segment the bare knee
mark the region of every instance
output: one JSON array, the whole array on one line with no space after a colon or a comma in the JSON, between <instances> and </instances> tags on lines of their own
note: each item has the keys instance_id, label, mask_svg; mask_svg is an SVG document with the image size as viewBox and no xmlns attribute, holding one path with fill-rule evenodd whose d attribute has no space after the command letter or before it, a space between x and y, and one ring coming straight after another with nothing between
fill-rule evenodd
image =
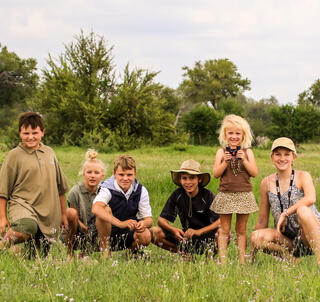
<instances>
[{"instance_id":1,"label":"bare knee","mask_svg":"<svg viewBox=\"0 0 320 302\"><path fill-rule=\"evenodd\" d=\"M257 247L259 244L259 240L261 240L260 233L260 232L261 231L257 230L253 232L252 231L251 238L251 243L253 247Z\"/></svg>"},{"instance_id":2,"label":"bare knee","mask_svg":"<svg viewBox=\"0 0 320 302\"><path fill-rule=\"evenodd\" d=\"M149 229L144 229L146 230L140 233L135 232L134 234L134 238L137 242L139 245L146 246L150 244L152 237L151 238L151 233Z\"/></svg>"},{"instance_id":3,"label":"bare knee","mask_svg":"<svg viewBox=\"0 0 320 302\"><path fill-rule=\"evenodd\" d=\"M230 234L231 230L231 226L229 227L223 226L225 227L220 227L218 230L218 236L227 236L227 238Z\"/></svg>"},{"instance_id":4,"label":"bare knee","mask_svg":"<svg viewBox=\"0 0 320 302\"><path fill-rule=\"evenodd\" d=\"M72 208L68 208L66 214L67 214L67 218L69 223L71 222L71 223L75 222L74 223L78 221L79 217L78 215L78 211L76 209Z\"/></svg>"},{"instance_id":5,"label":"bare knee","mask_svg":"<svg viewBox=\"0 0 320 302\"><path fill-rule=\"evenodd\" d=\"M262 229L254 231L251 235L251 242L253 247L256 248L262 248L267 244L275 241L275 233L274 235L275 230L269 229Z\"/></svg>"},{"instance_id":6,"label":"bare knee","mask_svg":"<svg viewBox=\"0 0 320 302\"><path fill-rule=\"evenodd\" d=\"M296 211L296 212L298 219L299 224L302 223L304 223L310 221L310 218L313 213L309 207L305 206L300 206Z\"/></svg>"},{"instance_id":7,"label":"bare knee","mask_svg":"<svg viewBox=\"0 0 320 302\"><path fill-rule=\"evenodd\" d=\"M241 236L246 236L246 227L236 227L236 233L238 237Z\"/></svg>"},{"instance_id":8,"label":"bare knee","mask_svg":"<svg viewBox=\"0 0 320 302\"><path fill-rule=\"evenodd\" d=\"M153 243L157 245L162 242L165 237L165 235L161 228L159 227L154 227L150 229L151 234L152 238L153 239L151 239Z\"/></svg>"}]
</instances>

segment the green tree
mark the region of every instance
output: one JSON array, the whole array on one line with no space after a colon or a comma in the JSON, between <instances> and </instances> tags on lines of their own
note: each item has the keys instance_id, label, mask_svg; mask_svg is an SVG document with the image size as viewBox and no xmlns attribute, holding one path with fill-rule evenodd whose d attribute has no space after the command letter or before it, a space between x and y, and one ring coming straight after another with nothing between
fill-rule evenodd
<instances>
[{"instance_id":1,"label":"green tree","mask_svg":"<svg viewBox=\"0 0 320 302\"><path fill-rule=\"evenodd\" d=\"M239 101L240 100L235 97L231 97L224 99L220 100L217 106L217 110L222 111L226 114L235 114L240 116L245 117L245 111L244 104Z\"/></svg>"},{"instance_id":2,"label":"green tree","mask_svg":"<svg viewBox=\"0 0 320 302\"><path fill-rule=\"evenodd\" d=\"M210 107L206 105L202 104L198 104L190 111L186 113L182 116L182 122L186 131L188 132L192 141L196 145L203 145L207 144L211 145L217 143L218 136L217 132L221 122L224 116L224 112L217 111Z\"/></svg>"},{"instance_id":3,"label":"green tree","mask_svg":"<svg viewBox=\"0 0 320 302\"><path fill-rule=\"evenodd\" d=\"M235 65L227 59L217 59L215 60L208 60L203 63L200 61L196 62L193 68L185 66L182 69L186 72L182 75L185 77L180 86L186 98L193 103L203 103L207 104L209 102L212 104L213 108L217 109L217 103L223 99L230 97L235 97L237 94L250 89L250 81L246 78L242 78Z\"/></svg>"},{"instance_id":4,"label":"green tree","mask_svg":"<svg viewBox=\"0 0 320 302\"><path fill-rule=\"evenodd\" d=\"M108 128L117 134L115 139L120 149L135 148L148 143L158 145L164 145L170 143L174 140L174 128L173 124L178 106L172 90L164 87L155 81L155 77L157 73L145 71L141 69L129 70L128 64L124 71L123 82L117 85L116 92L109 105L109 115Z\"/></svg>"},{"instance_id":5,"label":"green tree","mask_svg":"<svg viewBox=\"0 0 320 302\"><path fill-rule=\"evenodd\" d=\"M317 79L308 89L299 94L298 101L299 104L308 103L319 107L320 105L320 79Z\"/></svg>"},{"instance_id":6,"label":"green tree","mask_svg":"<svg viewBox=\"0 0 320 302\"><path fill-rule=\"evenodd\" d=\"M26 99L32 96L36 89L39 80L36 71L36 60L31 58L27 59L23 59L13 52L9 52L5 46L3 48L0 43L0 128L3 129L12 124L12 120L16 120L18 113L27 109L26 103Z\"/></svg>"},{"instance_id":7,"label":"green tree","mask_svg":"<svg viewBox=\"0 0 320 302\"><path fill-rule=\"evenodd\" d=\"M283 136L290 137L293 141L297 143L301 143L307 141L320 134L320 110L315 107L311 105L305 104L300 105L296 107L290 104L277 107L273 107L270 112L273 126L269 128L268 135L271 139Z\"/></svg>"},{"instance_id":8,"label":"green tree","mask_svg":"<svg viewBox=\"0 0 320 302\"><path fill-rule=\"evenodd\" d=\"M34 109L43 113L47 120L47 138L51 143L60 144L65 142L78 145L83 141L84 134L96 132L104 136L105 126L108 120L108 106L114 93L115 81L112 52L112 47L108 47L104 38L97 35L92 32L87 36L81 31L80 35L75 36L75 42L65 46L65 52L61 54L56 61L50 55L48 61L48 67L43 70L43 81L37 94L30 103Z\"/></svg>"},{"instance_id":9,"label":"green tree","mask_svg":"<svg viewBox=\"0 0 320 302\"><path fill-rule=\"evenodd\" d=\"M250 125L255 136L267 136L269 129L272 125L272 117L269 111L274 108L279 106L277 99L272 96L267 99L262 99L257 102L252 99L248 99L244 107L246 112L247 119Z\"/></svg>"}]
</instances>

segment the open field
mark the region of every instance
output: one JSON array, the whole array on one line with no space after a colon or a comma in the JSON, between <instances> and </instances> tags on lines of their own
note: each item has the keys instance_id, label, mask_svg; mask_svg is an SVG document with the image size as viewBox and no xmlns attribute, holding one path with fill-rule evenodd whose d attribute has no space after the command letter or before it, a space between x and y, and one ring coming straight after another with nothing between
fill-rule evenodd
<instances>
[{"instance_id":1,"label":"open field","mask_svg":"<svg viewBox=\"0 0 320 302\"><path fill-rule=\"evenodd\" d=\"M202 255L189 262L183 261L178 255L174 255L153 246L147 247L145 251L146 259L133 260L124 252L113 253L111 259L101 261L98 254L93 254L88 261L78 260L71 262L65 261L66 251L60 242L54 245L46 259L30 260L14 256L7 252L0 254L0 301L178 301L320 301L320 270L316 264L314 256L306 257L296 265L258 252L256 263L243 266L239 265L234 240L229 247L228 265L222 267L214 260L207 262ZM169 170L179 168L182 161L192 158L200 162L203 170L211 172L217 147L209 147L177 146L173 147L141 149L127 152L137 160L137 177L149 191L155 225L163 205L175 187L171 180ZM72 147L57 147L55 151L68 180L70 188L79 180L78 172L84 159L85 149ZM317 191L317 199L320 200L320 145L302 145L294 169L308 170L312 175ZM273 172L268 150L254 149L260 176L252 180L255 196L259 201L259 186L262 178ZM107 175L112 173L113 160L119 153L98 155L107 164ZM247 234L248 238L254 228L257 217L256 213L249 217ZM217 193L218 180L213 179L207 187ZM2 160L4 155L3 151L0 155ZM316 205L320 209L320 201Z\"/></svg>"}]
</instances>

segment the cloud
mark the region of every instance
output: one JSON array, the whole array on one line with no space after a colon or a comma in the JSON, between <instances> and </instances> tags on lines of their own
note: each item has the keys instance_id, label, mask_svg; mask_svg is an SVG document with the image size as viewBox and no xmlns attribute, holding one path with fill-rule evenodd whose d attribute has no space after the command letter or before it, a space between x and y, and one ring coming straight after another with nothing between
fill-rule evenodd
<instances>
[{"instance_id":1,"label":"cloud","mask_svg":"<svg viewBox=\"0 0 320 302\"><path fill-rule=\"evenodd\" d=\"M139 67L161 72L158 77L159 81L172 87L177 87L182 79L182 66L191 66L198 60L228 58L237 66L240 73L252 81L252 90L246 94L256 99L273 95L283 102L293 102L301 91L306 89L319 77L320 63L318 56L320 45L319 33L320 21L318 14L320 10L320 2L316 0L249 1L187 0L168 1L140 0L135 1L123 0L118 1L108 0L59 0L53 1L31 0L27 1L14 0L3 3L0 13L1 43L22 57L35 57L42 68L50 52L54 57L64 51L64 44L70 43L75 35L80 33L81 28L87 33L92 30L96 33L104 36L114 48L115 63L121 71L129 61L131 67Z\"/></svg>"}]
</instances>

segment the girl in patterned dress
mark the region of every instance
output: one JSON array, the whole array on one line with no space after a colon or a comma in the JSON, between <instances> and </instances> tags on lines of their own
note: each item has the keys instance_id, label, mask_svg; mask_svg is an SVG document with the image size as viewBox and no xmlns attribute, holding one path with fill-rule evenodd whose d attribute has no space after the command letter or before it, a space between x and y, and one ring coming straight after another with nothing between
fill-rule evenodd
<instances>
[{"instance_id":1,"label":"girl in patterned dress","mask_svg":"<svg viewBox=\"0 0 320 302\"><path fill-rule=\"evenodd\" d=\"M251 238L254 254L258 249L294 260L296 256L300 256L315 253L318 264L320 264L320 214L315 207L316 197L316 192L311 175L307 172L294 170L292 166L296 156L296 150L294 144L291 139L284 137L274 140L271 150L271 160L276 169L276 173L270 175L263 179L260 190L261 197L259 217L254 231ZM274 228L268 228L269 214L270 208L274 219Z\"/></svg>"},{"instance_id":2,"label":"girl in patterned dress","mask_svg":"<svg viewBox=\"0 0 320 302\"><path fill-rule=\"evenodd\" d=\"M219 140L222 147L217 151L213 170L213 174L215 178L220 178L219 191L210 208L216 213L220 214L221 223L221 227L219 231L218 244L220 261L223 265L226 261L227 248L231 226L232 214L236 214L236 229L239 257L241 264L245 264L245 252L247 243L246 232L246 227L248 219L250 213L257 211L258 209L250 181L250 177L256 177L258 173L258 169L256 164L254 154L250 148L252 140L252 133L249 125L247 121L241 117L236 115L229 115L224 118L220 131Z\"/></svg>"}]
</instances>

